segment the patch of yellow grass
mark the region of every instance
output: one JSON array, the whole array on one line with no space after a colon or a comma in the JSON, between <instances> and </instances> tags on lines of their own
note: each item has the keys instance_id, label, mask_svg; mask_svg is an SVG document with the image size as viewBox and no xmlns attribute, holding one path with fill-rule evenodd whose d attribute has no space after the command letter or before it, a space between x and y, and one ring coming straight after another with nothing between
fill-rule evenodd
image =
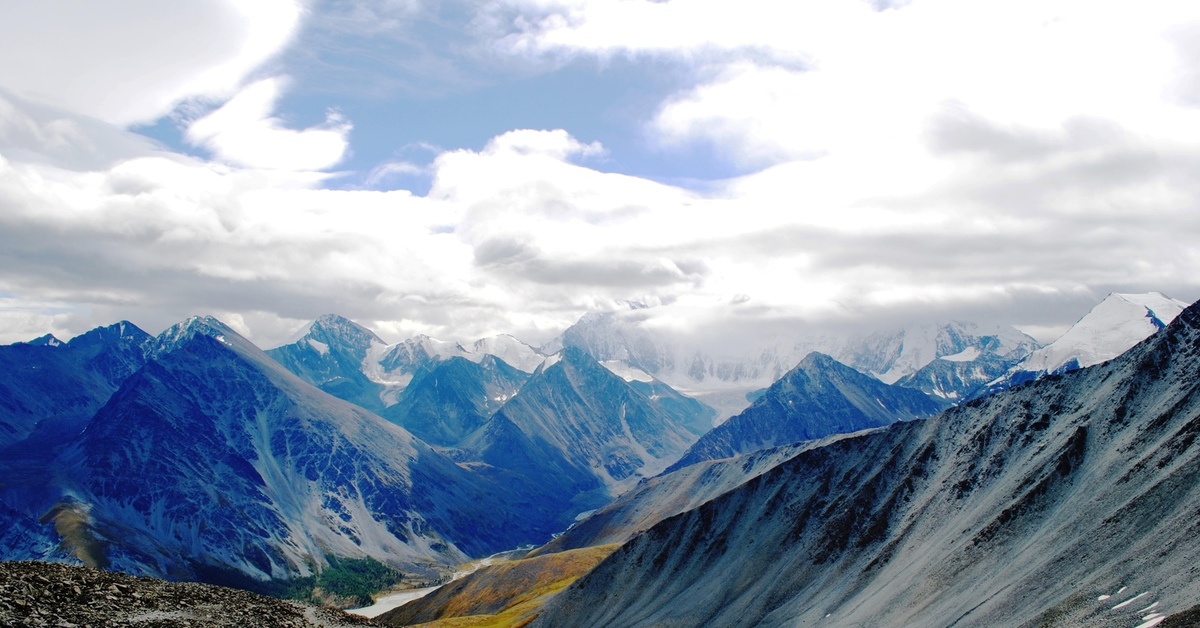
<instances>
[{"instance_id":1,"label":"patch of yellow grass","mask_svg":"<svg viewBox=\"0 0 1200 628\"><path fill-rule=\"evenodd\" d=\"M478 575L482 585L471 587L470 592L449 601L439 619L417 625L423 628L520 628L534 619L542 604L572 583L614 551L619 545L614 544L574 550L527 559L501 563L480 569L474 576ZM503 603L502 609L495 614L458 614L485 605L492 606Z\"/></svg>"}]
</instances>

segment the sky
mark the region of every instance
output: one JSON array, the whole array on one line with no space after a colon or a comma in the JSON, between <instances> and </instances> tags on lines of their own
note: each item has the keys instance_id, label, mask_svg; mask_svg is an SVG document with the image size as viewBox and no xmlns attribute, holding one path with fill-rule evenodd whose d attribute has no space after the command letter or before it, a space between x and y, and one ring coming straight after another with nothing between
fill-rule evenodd
<instances>
[{"instance_id":1,"label":"sky","mask_svg":"<svg viewBox=\"0 0 1200 628\"><path fill-rule=\"evenodd\" d=\"M322 313L342 313L393 342L420 333L459 341L508 332L536 345L548 341L585 312L638 306L645 326L702 339L838 327L874 328L950 319L1009 324L1049 342L1110 292L1160 292L1191 303L1200 293L1200 3L1026 0L643 0L349 1L48 0L0 6L0 343L53 333L62 339L124 319L154 333L193 314L214 314L264 348L278 345Z\"/></svg>"}]
</instances>

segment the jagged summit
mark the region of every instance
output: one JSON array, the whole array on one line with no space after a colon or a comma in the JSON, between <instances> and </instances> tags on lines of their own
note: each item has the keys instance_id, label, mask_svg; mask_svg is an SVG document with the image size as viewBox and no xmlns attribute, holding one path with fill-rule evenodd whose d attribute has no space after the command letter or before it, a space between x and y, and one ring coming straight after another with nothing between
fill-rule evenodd
<instances>
[{"instance_id":1,"label":"jagged summit","mask_svg":"<svg viewBox=\"0 0 1200 628\"><path fill-rule=\"evenodd\" d=\"M123 320L111 325L98 327L73 338L67 344L72 348L76 348L111 343L126 345L143 345L153 339L152 336L132 323Z\"/></svg>"},{"instance_id":2,"label":"jagged summit","mask_svg":"<svg viewBox=\"0 0 1200 628\"><path fill-rule=\"evenodd\" d=\"M52 334L46 334L23 343L32 346L37 346L60 347L66 346L67 345Z\"/></svg>"},{"instance_id":3,"label":"jagged summit","mask_svg":"<svg viewBox=\"0 0 1200 628\"><path fill-rule=\"evenodd\" d=\"M338 340L348 345L368 347L372 344L386 344L373 332L367 328L351 320L336 314L326 314L317 318L308 328L307 336L318 339L333 340Z\"/></svg>"},{"instance_id":4,"label":"jagged summit","mask_svg":"<svg viewBox=\"0 0 1200 628\"><path fill-rule=\"evenodd\" d=\"M155 337L151 344L149 352L152 357L157 356L174 349L183 343L198 335L210 337L221 342L227 342L231 337L247 342L240 335L218 319L209 315L194 315L168 328Z\"/></svg>"}]
</instances>

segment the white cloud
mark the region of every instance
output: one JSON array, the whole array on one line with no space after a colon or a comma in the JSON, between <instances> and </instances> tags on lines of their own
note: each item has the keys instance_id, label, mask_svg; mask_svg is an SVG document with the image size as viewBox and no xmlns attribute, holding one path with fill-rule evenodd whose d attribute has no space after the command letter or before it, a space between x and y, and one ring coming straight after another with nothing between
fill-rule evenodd
<instances>
[{"instance_id":1,"label":"white cloud","mask_svg":"<svg viewBox=\"0 0 1200 628\"><path fill-rule=\"evenodd\" d=\"M288 43L298 27L303 10L297 0L265 0L252 2L183 0L166 3L138 0L115 0L103 3L47 0L6 4L0 26L0 85L24 97L121 125L150 122L170 112L178 103L191 98L224 98L233 93L245 78Z\"/></svg>"},{"instance_id":2,"label":"white cloud","mask_svg":"<svg viewBox=\"0 0 1200 628\"><path fill-rule=\"evenodd\" d=\"M468 337L510 330L535 342L547 339L585 310L636 297L653 305L641 314L675 329L699 320L714 337L722 329L922 315L989 316L1035 329L1054 329L1111 290L1164 290L1179 298L1199 297L1200 231L1200 114L1192 97L1200 63L1182 34L1195 9L1150 2L1129 13L1106 3L920 1L880 12L868 1L622 2L510 2L489 17L510 27L501 42L519 55L666 56L688 69L692 84L662 102L646 126L670 150L687 151L698 142L757 172L696 192L629 174L603 172L605 146L562 129L518 129L497 135L480 150L441 149L428 167L405 161L383 164L372 175L429 174L433 181L429 194L315 189L347 151L348 123L334 117L324 125L295 131L276 114L282 80L255 81L189 128L188 138L213 152L213 163L120 144L121 133L103 137L72 116L46 114L21 98L0 101L0 258L0 319L11 320L55 306L51 329L75 331L137 314L151 332L197 311L236 314L265 346L288 335L301 321L333 309L389 332Z\"/></svg>"},{"instance_id":3,"label":"white cloud","mask_svg":"<svg viewBox=\"0 0 1200 628\"><path fill-rule=\"evenodd\" d=\"M282 121L272 115L286 83L285 78L275 77L251 83L218 109L193 122L187 127L186 136L189 142L206 147L220 160L228 163L255 168L289 170L324 170L336 165L344 156L348 147L347 136L353 126L338 114L329 113L323 125L300 130L287 129Z\"/></svg>"}]
</instances>

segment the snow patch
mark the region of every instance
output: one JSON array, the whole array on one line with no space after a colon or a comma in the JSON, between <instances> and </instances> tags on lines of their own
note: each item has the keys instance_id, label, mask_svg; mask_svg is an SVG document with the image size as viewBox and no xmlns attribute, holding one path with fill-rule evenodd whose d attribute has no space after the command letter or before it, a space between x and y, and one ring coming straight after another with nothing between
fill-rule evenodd
<instances>
[{"instance_id":1,"label":"snow patch","mask_svg":"<svg viewBox=\"0 0 1200 628\"><path fill-rule=\"evenodd\" d=\"M982 353L978 347L974 346L969 346L957 353L952 355L942 356L939 359L952 362L966 362L973 361L979 357Z\"/></svg>"},{"instance_id":2,"label":"snow patch","mask_svg":"<svg viewBox=\"0 0 1200 628\"><path fill-rule=\"evenodd\" d=\"M541 364L540 369L543 372L556 364L563 359L562 352L546 357Z\"/></svg>"},{"instance_id":3,"label":"snow patch","mask_svg":"<svg viewBox=\"0 0 1200 628\"><path fill-rule=\"evenodd\" d=\"M323 343L311 338L307 339L308 344L321 355L324 356L329 354L329 348L327 344Z\"/></svg>"},{"instance_id":4,"label":"snow patch","mask_svg":"<svg viewBox=\"0 0 1200 628\"><path fill-rule=\"evenodd\" d=\"M653 382L654 378L643 370L633 366L621 360L606 360L600 362L603 366L627 382L637 381L648 383Z\"/></svg>"}]
</instances>

